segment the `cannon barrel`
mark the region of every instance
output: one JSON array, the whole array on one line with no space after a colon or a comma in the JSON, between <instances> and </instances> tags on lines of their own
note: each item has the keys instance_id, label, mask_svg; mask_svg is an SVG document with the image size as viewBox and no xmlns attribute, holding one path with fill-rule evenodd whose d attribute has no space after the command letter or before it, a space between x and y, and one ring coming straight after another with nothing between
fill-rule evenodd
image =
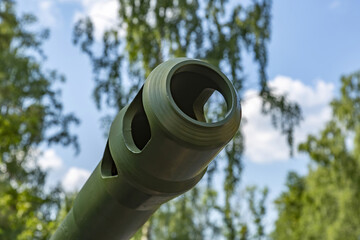
<instances>
[{"instance_id":1,"label":"cannon barrel","mask_svg":"<svg viewBox=\"0 0 360 240\"><path fill-rule=\"evenodd\" d=\"M238 130L241 118L241 107L235 91L231 83L222 72L209 64L202 61L184 58L176 58L161 64L152 71L133 101L118 113L111 126L103 157L87 181L78 194L70 211L51 238L53 240L129 239L163 203L189 190L197 184L205 173L208 165L212 160L233 137ZM204 113L204 104L215 90L221 93L227 105L227 112L224 118L217 122L207 122Z\"/></svg>"}]
</instances>

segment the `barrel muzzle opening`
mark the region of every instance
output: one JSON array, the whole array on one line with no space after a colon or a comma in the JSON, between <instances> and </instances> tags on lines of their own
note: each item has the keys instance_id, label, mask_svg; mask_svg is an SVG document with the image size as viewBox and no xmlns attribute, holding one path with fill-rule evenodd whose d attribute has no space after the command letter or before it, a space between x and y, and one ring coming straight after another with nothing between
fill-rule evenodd
<instances>
[{"instance_id":1,"label":"barrel muzzle opening","mask_svg":"<svg viewBox=\"0 0 360 240\"><path fill-rule=\"evenodd\" d=\"M171 77L169 86L172 99L176 109L181 112L185 118L199 122L206 123L210 126L215 123L220 124L225 121L234 104L233 105L234 98L231 90L232 86L225 80L225 76L223 76L209 67L198 64L190 64L179 67Z\"/></svg>"}]
</instances>

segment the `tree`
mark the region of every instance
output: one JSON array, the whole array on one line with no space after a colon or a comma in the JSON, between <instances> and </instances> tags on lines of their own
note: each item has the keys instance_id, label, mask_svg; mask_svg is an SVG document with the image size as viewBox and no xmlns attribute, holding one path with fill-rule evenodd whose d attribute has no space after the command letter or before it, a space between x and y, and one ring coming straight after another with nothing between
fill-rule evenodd
<instances>
[{"instance_id":1,"label":"tree","mask_svg":"<svg viewBox=\"0 0 360 240\"><path fill-rule=\"evenodd\" d=\"M74 28L74 41L90 59L93 67L95 86L93 94L96 104L99 109L105 106L118 110L124 107L139 89L147 76L156 66L165 60L174 57L187 57L203 59L216 66L221 68L233 83L235 88L241 99L244 91L245 76L242 64L242 54L245 50L252 55L258 67L259 79L259 95L263 100L263 114L271 114L273 122L287 138L289 145L292 146L293 130L302 117L298 105L287 101L286 96L275 96L267 84L266 68L267 62L267 43L270 37L270 17L271 2L266 0L254 0L246 6L237 3L222 0L208 1L159 1L151 0L133 1L119 0L118 24L104 33L101 45L94 40L94 27L90 18L81 19ZM229 239L237 239L243 228L238 211L234 207L242 169L242 155L244 148L242 131L239 131L231 142L226 147L223 156L209 166L207 177L207 183L202 184L209 190L195 190L162 207L147 225L149 231L144 231L157 238L185 239L191 239L200 230L199 237L205 234L216 236L222 235ZM219 205L211 194L214 190L212 181L214 173L220 173L217 169L219 161L225 161L223 192L224 190L224 204ZM172 216L171 221L179 219L187 226L196 228L183 235L186 231L182 228L176 229L171 228L173 223L169 223L167 233L154 231L165 226L159 216L166 216L170 213L181 215ZM222 222L209 220L203 221L198 217L203 215L207 219L214 214L222 218ZM212 116L216 118L225 114L225 107L220 105ZM106 116L103 121L108 125L113 116ZM187 212L187 217L181 218L182 212L175 209L182 209ZM198 196L198 192L211 195L203 197ZM191 201L191 211L188 211L188 205ZM201 210L201 214L195 213Z\"/></svg>"},{"instance_id":2,"label":"tree","mask_svg":"<svg viewBox=\"0 0 360 240\"><path fill-rule=\"evenodd\" d=\"M266 213L266 210L265 203L268 193L268 189L266 186L264 189L260 190L261 197L259 200L256 193L257 193L257 187L255 186L251 186L247 188L247 199L249 207L251 214L253 217L254 227L255 225L256 229L254 236L253 235L254 239L258 239L259 240L264 239L266 235L263 220Z\"/></svg>"},{"instance_id":3,"label":"tree","mask_svg":"<svg viewBox=\"0 0 360 240\"><path fill-rule=\"evenodd\" d=\"M360 152L360 72L341 77L342 85L339 98L334 99L331 103L333 114L332 118L317 136L309 135L307 141L299 145L299 150L309 155L311 162L308 175L302 177L293 172L289 174L287 182L288 189L276 200L279 216L276 222L275 229L272 235L274 239L328 239L332 240L341 239L359 239L360 235Z\"/></svg>"},{"instance_id":4,"label":"tree","mask_svg":"<svg viewBox=\"0 0 360 240\"><path fill-rule=\"evenodd\" d=\"M60 204L60 189L56 188L45 192L44 187L46 175L36 164L36 160L39 155L38 147L41 143L71 145L78 149L76 136L70 134L69 129L72 124L78 124L79 120L72 114L64 114L60 100L60 90L53 88L54 84L64 81L64 77L55 71L44 70L42 66L45 57L41 48L42 41L47 38L50 33L46 30L39 32L32 32L27 30L28 26L36 22L35 16L25 15L18 17L15 12L15 3L10 0L0 0L0 139L0 239L46 239L55 225L53 221Z\"/></svg>"}]
</instances>

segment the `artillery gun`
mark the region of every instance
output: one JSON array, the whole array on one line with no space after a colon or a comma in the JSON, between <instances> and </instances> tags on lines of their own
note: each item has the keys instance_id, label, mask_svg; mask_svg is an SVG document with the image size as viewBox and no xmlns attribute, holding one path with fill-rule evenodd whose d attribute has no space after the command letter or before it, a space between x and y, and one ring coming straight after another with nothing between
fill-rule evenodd
<instances>
[{"instance_id":1,"label":"artillery gun","mask_svg":"<svg viewBox=\"0 0 360 240\"><path fill-rule=\"evenodd\" d=\"M103 157L79 193L75 200L72 208L50 240L67 240L116 239L123 240L131 238L135 233L162 204L189 190L197 184L206 172L208 165L221 150L233 137L238 130L241 118L241 107L235 91L231 83L222 72L209 64L202 61L184 58L176 58L163 63L153 70L132 102L121 110L115 118L111 126ZM215 90L221 93L225 100L227 107L225 118L217 122L206 122L204 111L204 105Z\"/></svg>"}]
</instances>

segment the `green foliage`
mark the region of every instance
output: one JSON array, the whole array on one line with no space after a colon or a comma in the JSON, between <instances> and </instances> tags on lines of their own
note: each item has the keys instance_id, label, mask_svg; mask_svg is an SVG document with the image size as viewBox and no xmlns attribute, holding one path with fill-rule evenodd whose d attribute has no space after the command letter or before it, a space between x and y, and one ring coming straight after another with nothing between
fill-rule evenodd
<instances>
[{"instance_id":1,"label":"green foliage","mask_svg":"<svg viewBox=\"0 0 360 240\"><path fill-rule=\"evenodd\" d=\"M342 84L340 98L334 99L331 103L333 111L333 116L318 136L309 135L306 142L299 145L299 150L308 154L311 159L308 176L301 177L293 173L289 174L287 182L288 190L279 197L276 202L279 211L279 215L273 235L273 239L328 239L332 240L341 239L359 239L360 235L360 164L360 120L360 73L358 72L341 78ZM353 140L353 144L349 144L349 140Z\"/></svg>"},{"instance_id":2,"label":"green foliage","mask_svg":"<svg viewBox=\"0 0 360 240\"><path fill-rule=\"evenodd\" d=\"M253 0L246 6L235 1L231 2L222 0L206 1L179 0L175 1L159 1L151 0L133 1L119 0L119 7L117 25L107 30L103 35L101 44L94 40L94 26L90 18L80 19L74 29L74 44L79 45L82 51L89 56L93 67L95 86L93 94L96 104L99 109L105 106L119 110L124 107L139 89L150 72L163 61L175 57L188 57L202 59L222 69L232 82L241 99L244 91L245 75L243 69L242 59L245 51L251 55L258 66L259 80L259 95L263 100L263 113L271 115L275 127L279 127L282 133L286 135L290 146L292 146L293 130L301 119L301 111L297 104L289 102L285 96L275 96L267 84L266 68L267 62L267 44L270 38L271 0ZM217 197L207 195L214 190L212 179L214 172L225 177L223 185L224 199L222 206L217 206L217 200L211 200L211 206L193 202L191 196L196 193L189 193L161 208L144 231L148 235L158 239L191 239L203 236L224 236L228 239L245 239L249 231L246 225L240 223L239 218L240 213L235 207L238 197L236 193L242 170L242 155L244 148L244 138L240 130L225 149L224 155L209 166L207 177L207 191L202 191L206 199L212 199ZM222 221L210 220L202 221L200 216L209 216L209 207L216 211ZM218 108L214 115L225 115L223 106ZM223 171L218 171L219 161L225 161ZM111 116L106 116L103 121L110 122ZM182 209L186 212L188 208L187 217L183 217ZM185 222L187 227L175 228L181 225ZM161 222L168 224L165 229ZM171 213L171 218L164 220Z\"/></svg>"},{"instance_id":3,"label":"green foliage","mask_svg":"<svg viewBox=\"0 0 360 240\"><path fill-rule=\"evenodd\" d=\"M151 236L156 239L158 238L165 239L204 239L204 232L207 220L205 214L204 215L206 205L209 199L201 199L202 196L199 193L197 189L179 197L176 201L172 201L168 204L163 205L157 213L151 218L150 223L152 225ZM197 215L202 213L203 215ZM197 199L200 198L200 201Z\"/></svg>"},{"instance_id":4,"label":"green foliage","mask_svg":"<svg viewBox=\"0 0 360 240\"><path fill-rule=\"evenodd\" d=\"M249 208L253 217L254 227L255 225L256 229L253 239L258 239L260 240L265 238L266 236L263 220L266 214L266 210L265 203L268 193L268 189L266 187L260 191L261 197L262 198L258 199L257 194L257 187L255 186L251 186L247 188L247 199L249 207Z\"/></svg>"},{"instance_id":5,"label":"green foliage","mask_svg":"<svg viewBox=\"0 0 360 240\"><path fill-rule=\"evenodd\" d=\"M55 226L53 222L56 212L59 207L60 195L60 189L56 188L45 194L44 187L46 175L36 164L38 153L37 146L42 143L59 143L63 145L72 145L78 148L76 136L69 134L69 128L73 123L78 124L78 119L72 114L65 115L62 110L62 105L59 99L60 91L52 88L55 83L64 81L64 77L60 75L55 71L46 71L41 67L44 57L41 47L42 42L50 33L46 30L38 33L27 31L27 26L32 24L37 20L31 15L25 15L18 17L15 13L14 2L10 0L0 0L0 138L0 239L46 239Z\"/></svg>"}]
</instances>

